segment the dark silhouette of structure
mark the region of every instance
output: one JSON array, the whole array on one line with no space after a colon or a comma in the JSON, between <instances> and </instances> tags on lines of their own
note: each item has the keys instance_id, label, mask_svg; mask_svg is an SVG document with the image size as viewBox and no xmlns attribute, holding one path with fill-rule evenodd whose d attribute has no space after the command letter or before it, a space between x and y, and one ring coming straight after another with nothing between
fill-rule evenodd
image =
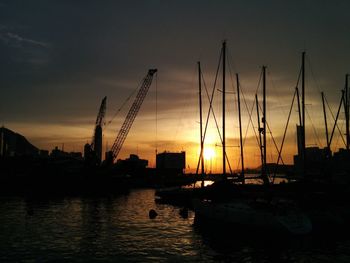
<instances>
[{"instance_id":1,"label":"dark silhouette of structure","mask_svg":"<svg viewBox=\"0 0 350 263\"><path fill-rule=\"evenodd\" d=\"M86 163L90 165L95 165L99 166L101 164L102 156L102 127L104 120L106 109L106 101L107 97L104 97L101 103L95 124L94 134L92 140L93 141L89 144L87 143L84 147L84 155Z\"/></svg>"},{"instance_id":2,"label":"dark silhouette of structure","mask_svg":"<svg viewBox=\"0 0 350 263\"><path fill-rule=\"evenodd\" d=\"M137 155L133 154L130 154L130 157L125 159L125 160L118 159L116 165L120 174L126 174L136 176L140 176L144 174L147 166L148 166L148 160L140 159Z\"/></svg>"},{"instance_id":3,"label":"dark silhouette of structure","mask_svg":"<svg viewBox=\"0 0 350 263\"><path fill-rule=\"evenodd\" d=\"M165 152L157 154L156 159L156 165L157 173L162 175L171 176L182 175L186 166L186 161L185 163L186 155L184 151L183 151L179 153L167 152Z\"/></svg>"},{"instance_id":4,"label":"dark silhouette of structure","mask_svg":"<svg viewBox=\"0 0 350 263\"><path fill-rule=\"evenodd\" d=\"M33 145L23 136L8 129L4 127L0 127L0 156L13 156L34 155L38 155L39 153L39 149Z\"/></svg>"},{"instance_id":5,"label":"dark silhouette of structure","mask_svg":"<svg viewBox=\"0 0 350 263\"><path fill-rule=\"evenodd\" d=\"M130 109L118 134L110 151L106 153L106 164L112 164L117 157L129 132L130 129L135 119L140 108L152 82L153 76L157 71L157 69L150 69L147 74L143 81L143 82Z\"/></svg>"}]
</instances>

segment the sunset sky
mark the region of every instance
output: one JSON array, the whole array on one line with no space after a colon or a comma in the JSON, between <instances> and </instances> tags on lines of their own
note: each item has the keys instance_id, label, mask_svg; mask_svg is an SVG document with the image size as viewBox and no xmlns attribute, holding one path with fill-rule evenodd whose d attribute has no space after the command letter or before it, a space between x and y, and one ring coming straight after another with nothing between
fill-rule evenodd
<instances>
[{"instance_id":1,"label":"sunset sky","mask_svg":"<svg viewBox=\"0 0 350 263\"><path fill-rule=\"evenodd\" d=\"M227 70L227 134L228 155L233 169L239 168L239 136L235 85L230 78L239 73L243 93L249 110L253 107L254 95L257 89L262 65L267 65L267 120L279 147L300 68L302 50L306 52L307 146L325 147L324 125L320 92L324 91L333 113L337 110L346 73L350 73L350 1L344 1L173 1L80 1L60 0L32 1L0 0L0 101L0 124L25 136L38 148L50 150L63 144L66 151L82 151L85 143L90 142L98 109L103 97L107 95L107 111L106 122L108 123L130 94L139 87L149 68L157 68L158 72L118 158L124 158L133 152L150 161L150 166L154 166L156 151L186 151L187 172L195 169L199 151L199 126L197 61L201 61L205 82L210 93L212 89L222 41L226 38L228 47ZM207 160L206 169L214 172L221 169L221 148L213 119L211 117L206 146L216 154ZM133 97L112 122L104 128L104 146L111 147L132 102ZM259 152L251 124L247 132L245 154L246 166L255 167L259 165ZM297 107L293 111L283 156L285 163L291 163L296 150L295 127L297 123ZM221 128L221 93L217 90L214 101L214 110ZM277 154L268 135L268 162L276 161ZM246 134L249 120L246 105L242 102L243 133ZM338 132L333 141L333 149L344 147ZM203 96L205 117L208 109L208 100ZM256 112L253 112L254 129L257 125ZM342 112L339 127L344 128ZM329 117L329 127L333 126L333 120ZM221 89L221 78L216 89ZM258 93L261 100L261 88Z\"/></svg>"}]
</instances>

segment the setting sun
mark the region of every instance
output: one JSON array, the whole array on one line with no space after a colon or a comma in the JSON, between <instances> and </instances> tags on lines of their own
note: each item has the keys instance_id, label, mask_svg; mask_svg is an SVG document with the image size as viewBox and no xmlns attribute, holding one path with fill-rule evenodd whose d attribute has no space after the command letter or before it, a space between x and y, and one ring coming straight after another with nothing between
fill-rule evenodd
<instances>
[{"instance_id":1,"label":"setting sun","mask_svg":"<svg viewBox=\"0 0 350 263\"><path fill-rule=\"evenodd\" d=\"M215 152L214 149L210 148L205 148L204 151L204 157L206 160L210 160L211 159L215 156Z\"/></svg>"}]
</instances>

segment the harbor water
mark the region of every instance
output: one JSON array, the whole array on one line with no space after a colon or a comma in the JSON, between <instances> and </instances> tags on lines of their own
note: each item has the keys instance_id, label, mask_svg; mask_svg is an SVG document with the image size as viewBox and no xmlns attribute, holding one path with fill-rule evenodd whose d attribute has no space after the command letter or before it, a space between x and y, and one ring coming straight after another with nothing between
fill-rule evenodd
<instances>
[{"instance_id":1,"label":"harbor water","mask_svg":"<svg viewBox=\"0 0 350 263\"><path fill-rule=\"evenodd\" d=\"M14 196L0 197L0 262L92 262L272 262L350 262L350 238L344 237L304 237L262 242L256 237L243 237L241 232L238 236L224 234L218 237L194 224L194 212L189 211L187 219L179 215L181 208L163 204L155 204L154 189L136 189L127 194L118 196L93 198L87 197L53 198L29 198ZM154 209L158 215L155 219L149 219L149 209Z\"/></svg>"}]
</instances>

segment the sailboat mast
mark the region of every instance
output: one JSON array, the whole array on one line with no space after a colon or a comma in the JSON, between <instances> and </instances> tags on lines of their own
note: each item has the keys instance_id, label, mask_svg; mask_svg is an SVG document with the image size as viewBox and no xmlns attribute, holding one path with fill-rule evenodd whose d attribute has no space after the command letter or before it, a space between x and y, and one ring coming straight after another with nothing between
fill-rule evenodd
<instances>
[{"instance_id":1,"label":"sailboat mast","mask_svg":"<svg viewBox=\"0 0 350 263\"><path fill-rule=\"evenodd\" d=\"M263 130L263 159L262 176L265 182L268 180L266 180L267 176L266 161L266 66L263 66L263 118L262 116L263 127L262 132Z\"/></svg>"},{"instance_id":2,"label":"sailboat mast","mask_svg":"<svg viewBox=\"0 0 350 263\"><path fill-rule=\"evenodd\" d=\"M296 87L297 99L298 111L299 125L302 126L302 119L301 114L300 99L299 91L298 87Z\"/></svg>"},{"instance_id":3,"label":"sailboat mast","mask_svg":"<svg viewBox=\"0 0 350 263\"><path fill-rule=\"evenodd\" d=\"M223 175L225 179L226 177L226 158L225 139L225 101L226 103L225 94L226 94L225 89L225 74L226 56L226 41L223 41L222 48L223 52L222 69L223 84L222 82L223 87L222 94L222 115L223 121L222 119L223 124L222 128L223 130L222 132L223 136L222 143L223 153L222 151L223 157Z\"/></svg>"},{"instance_id":4,"label":"sailboat mast","mask_svg":"<svg viewBox=\"0 0 350 263\"><path fill-rule=\"evenodd\" d=\"M256 107L257 113L258 126L259 142L260 155L261 159L261 164L263 168L263 157L262 144L262 140L261 136L262 130L260 123L260 117L259 108L259 104L257 94L255 94Z\"/></svg>"},{"instance_id":5,"label":"sailboat mast","mask_svg":"<svg viewBox=\"0 0 350 263\"><path fill-rule=\"evenodd\" d=\"M305 127L305 52L306 51L302 52L302 110L302 122L301 133L302 139L301 137L302 159L302 172L305 176L305 167L306 169L305 162L305 149L306 145Z\"/></svg>"},{"instance_id":6,"label":"sailboat mast","mask_svg":"<svg viewBox=\"0 0 350 263\"><path fill-rule=\"evenodd\" d=\"M323 108L324 117L325 125L325 131L326 137L327 149L329 146L329 136L328 131L327 118L325 104L324 94L322 91L321 93Z\"/></svg>"},{"instance_id":7,"label":"sailboat mast","mask_svg":"<svg viewBox=\"0 0 350 263\"><path fill-rule=\"evenodd\" d=\"M201 78L201 66L199 60L198 63L198 70L199 96L199 105L200 123L200 151L201 169L201 173L202 179L204 176L204 155L203 157L204 149L203 133L202 120L202 97Z\"/></svg>"},{"instance_id":8,"label":"sailboat mast","mask_svg":"<svg viewBox=\"0 0 350 263\"><path fill-rule=\"evenodd\" d=\"M241 162L241 172L242 184L246 183L245 182L244 175L244 161L243 146L242 131L241 114L240 96L240 92L239 77L237 73L236 76L237 94L238 101L238 105L239 123L240 140L240 144Z\"/></svg>"},{"instance_id":9,"label":"sailboat mast","mask_svg":"<svg viewBox=\"0 0 350 263\"><path fill-rule=\"evenodd\" d=\"M350 134L349 125L349 93L348 80L349 74L346 74L345 79L345 108L346 126L346 149L349 150L350 146L350 137L349 132Z\"/></svg>"}]
</instances>

